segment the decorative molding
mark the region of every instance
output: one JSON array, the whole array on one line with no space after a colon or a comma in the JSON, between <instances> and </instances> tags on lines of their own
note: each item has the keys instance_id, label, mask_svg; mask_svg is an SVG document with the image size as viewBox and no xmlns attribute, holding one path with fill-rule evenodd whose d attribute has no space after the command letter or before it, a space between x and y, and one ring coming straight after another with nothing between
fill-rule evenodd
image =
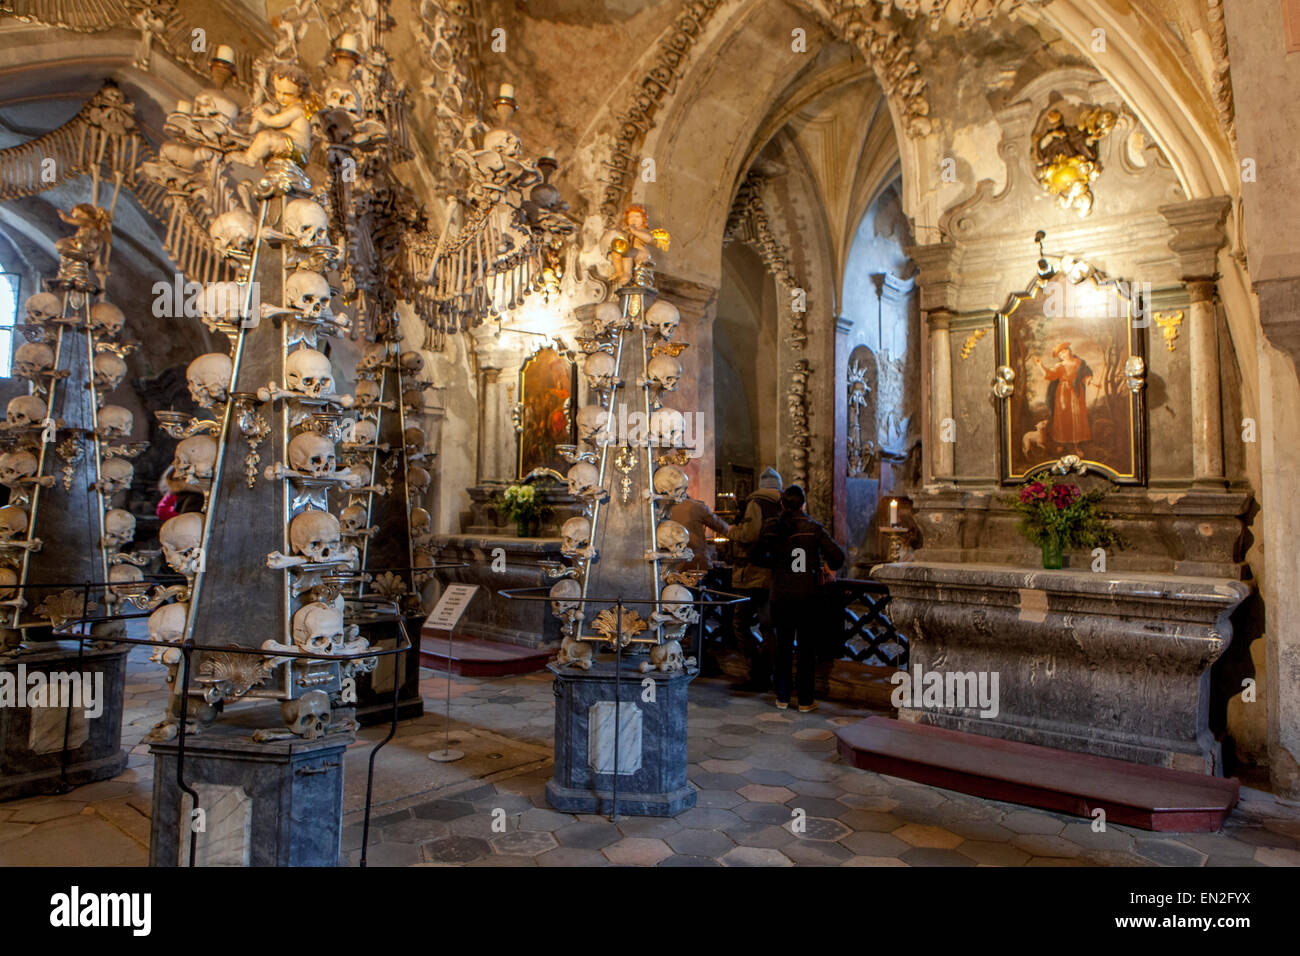
<instances>
[{"instance_id":1,"label":"decorative molding","mask_svg":"<svg viewBox=\"0 0 1300 956\"><path fill-rule=\"evenodd\" d=\"M1174 352L1179 329L1183 321L1184 314L1182 310L1171 312L1153 312L1153 318L1156 324L1161 330L1168 352Z\"/></svg>"},{"instance_id":2,"label":"decorative molding","mask_svg":"<svg viewBox=\"0 0 1300 956\"><path fill-rule=\"evenodd\" d=\"M976 344L991 331L991 327L983 327L974 330L964 341L961 350L960 356L963 361L969 358Z\"/></svg>"}]
</instances>

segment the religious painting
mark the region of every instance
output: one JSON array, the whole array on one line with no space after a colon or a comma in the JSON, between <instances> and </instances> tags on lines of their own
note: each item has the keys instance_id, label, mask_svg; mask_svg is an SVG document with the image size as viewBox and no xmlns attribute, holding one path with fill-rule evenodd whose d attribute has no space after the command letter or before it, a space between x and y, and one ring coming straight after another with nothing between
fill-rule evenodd
<instances>
[{"instance_id":1,"label":"religious painting","mask_svg":"<svg viewBox=\"0 0 1300 956\"><path fill-rule=\"evenodd\" d=\"M558 452L558 446L577 444L574 404L576 400L577 367L554 347L546 347L537 351L524 362L520 372L518 416L516 426L518 433L518 479L546 473L562 481L569 466Z\"/></svg>"},{"instance_id":2,"label":"religious painting","mask_svg":"<svg viewBox=\"0 0 1300 956\"><path fill-rule=\"evenodd\" d=\"M997 318L998 341L994 391L999 407L1001 481L1006 484L1019 482L1071 455L1085 467L1121 484L1144 484L1146 479L1144 378L1145 374L1145 329L1135 319L1126 284L1105 280L1077 260L1069 260L1067 269L1039 277L1026 292L1013 295Z\"/></svg>"}]
</instances>

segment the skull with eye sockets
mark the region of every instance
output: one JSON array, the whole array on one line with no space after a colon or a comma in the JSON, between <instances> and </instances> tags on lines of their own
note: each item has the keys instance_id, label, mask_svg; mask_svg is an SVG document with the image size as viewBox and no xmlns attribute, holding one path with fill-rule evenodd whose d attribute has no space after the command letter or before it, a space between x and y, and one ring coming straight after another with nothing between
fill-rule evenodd
<instances>
[{"instance_id":1,"label":"skull with eye sockets","mask_svg":"<svg viewBox=\"0 0 1300 956\"><path fill-rule=\"evenodd\" d=\"M588 548L591 542L591 523L587 518L580 516L575 516L566 520L561 528L562 546L562 553L571 555Z\"/></svg>"},{"instance_id":2,"label":"skull with eye sockets","mask_svg":"<svg viewBox=\"0 0 1300 956\"><path fill-rule=\"evenodd\" d=\"M41 426L46 416L47 410L46 403L31 395L21 395L10 400L6 408L6 424L12 428L29 428Z\"/></svg>"},{"instance_id":3,"label":"skull with eye sockets","mask_svg":"<svg viewBox=\"0 0 1300 956\"><path fill-rule=\"evenodd\" d=\"M323 477L333 474L336 464L335 444L318 432L306 431L294 436L290 441L287 453L290 467L302 474L318 477Z\"/></svg>"},{"instance_id":4,"label":"skull with eye sockets","mask_svg":"<svg viewBox=\"0 0 1300 956\"><path fill-rule=\"evenodd\" d=\"M172 466L173 479L187 487L201 487L212 481L217 453L217 442L211 435L201 434L191 436L180 441L175 448Z\"/></svg>"},{"instance_id":5,"label":"skull with eye sockets","mask_svg":"<svg viewBox=\"0 0 1300 956\"><path fill-rule=\"evenodd\" d=\"M658 299L646 311L644 317L646 327L654 329L664 341L670 340L677 329L680 322L680 313L676 306L664 299Z\"/></svg>"},{"instance_id":6,"label":"skull with eye sockets","mask_svg":"<svg viewBox=\"0 0 1300 956\"><path fill-rule=\"evenodd\" d=\"M134 466L128 461L117 457L104 460L100 467L100 479L98 485L102 494L110 497L129 488L134 478Z\"/></svg>"},{"instance_id":7,"label":"skull with eye sockets","mask_svg":"<svg viewBox=\"0 0 1300 956\"><path fill-rule=\"evenodd\" d=\"M12 368L15 375L38 383L45 375L54 369L54 353L48 346L42 343L29 342L20 345L13 354Z\"/></svg>"},{"instance_id":8,"label":"skull with eye sockets","mask_svg":"<svg viewBox=\"0 0 1300 956\"><path fill-rule=\"evenodd\" d=\"M680 502L685 499L689 484L688 480L684 472L678 467L674 465L663 465L656 470L653 477L653 487L656 494L666 497L676 502Z\"/></svg>"},{"instance_id":9,"label":"skull with eye sockets","mask_svg":"<svg viewBox=\"0 0 1300 956\"><path fill-rule=\"evenodd\" d=\"M98 411L97 420L101 437L124 440L129 438L133 429L134 417L131 411L121 406L115 405L107 405Z\"/></svg>"},{"instance_id":10,"label":"skull with eye sockets","mask_svg":"<svg viewBox=\"0 0 1300 956\"><path fill-rule=\"evenodd\" d=\"M96 335L108 338L114 338L122 331L125 321L125 317L121 309L109 302L104 301L91 305L89 311L89 324L91 329Z\"/></svg>"},{"instance_id":11,"label":"skull with eye sockets","mask_svg":"<svg viewBox=\"0 0 1300 956\"><path fill-rule=\"evenodd\" d=\"M24 481L33 478L36 474L38 466L38 460L28 452L19 450L7 452L0 454L0 483L8 487L12 490L17 490Z\"/></svg>"},{"instance_id":12,"label":"skull with eye sockets","mask_svg":"<svg viewBox=\"0 0 1300 956\"><path fill-rule=\"evenodd\" d=\"M583 373L589 387L594 390L603 391L609 390L615 387L617 375L617 364L615 358L604 351L598 351L587 356L583 366Z\"/></svg>"},{"instance_id":13,"label":"skull with eye sockets","mask_svg":"<svg viewBox=\"0 0 1300 956\"><path fill-rule=\"evenodd\" d=\"M106 550L115 552L131 542L135 538L136 528L136 520L133 514L123 509L113 508L104 513L104 532L102 540L102 547Z\"/></svg>"},{"instance_id":14,"label":"skull with eye sockets","mask_svg":"<svg viewBox=\"0 0 1300 956\"><path fill-rule=\"evenodd\" d=\"M589 405L580 409L577 416L577 423L579 435L581 439L593 445L599 445L609 440L609 412L597 405Z\"/></svg>"},{"instance_id":15,"label":"skull with eye sockets","mask_svg":"<svg viewBox=\"0 0 1300 956\"><path fill-rule=\"evenodd\" d=\"M21 540L26 538L29 524L29 516L26 510L17 505L7 505L0 508L0 540L7 541Z\"/></svg>"},{"instance_id":16,"label":"skull with eye sockets","mask_svg":"<svg viewBox=\"0 0 1300 956\"><path fill-rule=\"evenodd\" d=\"M327 512L316 510L308 510L295 517L290 524L290 541L294 551L314 563L325 563L340 556L341 549L341 532L338 520Z\"/></svg>"},{"instance_id":17,"label":"skull with eye sockets","mask_svg":"<svg viewBox=\"0 0 1300 956\"><path fill-rule=\"evenodd\" d=\"M328 312L331 299L331 292L328 281L320 273L304 270L297 270L288 277L285 284L286 304L308 319L318 319Z\"/></svg>"},{"instance_id":18,"label":"skull with eye sockets","mask_svg":"<svg viewBox=\"0 0 1300 956\"><path fill-rule=\"evenodd\" d=\"M286 386L291 391L314 397L331 395L335 392L331 365L328 358L322 353L314 349L303 347L290 354L286 362Z\"/></svg>"},{"instance_id":19,"label":"skull with eye sockets","mask_svg":"<svg viewBox=\"0 0 1300 956\"><path fill-rule=\"evenodd\" d=\"M578 462L571 467L566 474L566 479L570 495L579 498L595 497L600 493L598 469L592 464L588 462Z\"/></svg>"},{"instance_id":20,"label":"skull with eye sockets","mask_svg":"<svg viewBox=\"0 0 1300 956\"><path fill-rule=\"evenodd\" d=\"M195 574L199 569L204 521L204 514L200 512L187 512L173 517L164 523L158 532L165 561L172 570L185 575Z\"/></svg>"},{"instance_id":21,"label":"skull with eye sockets","mask_svg":"<svg viewBox=\"0 0 1300 956\"><path fill-rule=\"evenodd\" d=\"M102 392L112 391L118 386L127 373L126 363L118 356L110 352L103 352L95 355L92 368L92 376L96 389Z\"/></svg>"},{"instance_id":22,"label":"skull with eye sockets","mask_svg":"<svg viewBox=\"0 0 1300 956\"><path fill-rule=\"evenodd\" d=\"M313 602L302 607L293 615L292 628L293 641L301 651L317 654L329 654L334 650L336 645L342 645L344 637L344 623L342 613L336 608L322 602Z\"/></svg>"},{"instance_id":23,"label":"skull with eye sockets","mask_svg":"<svg viewBox=\"0 0 1300 956\"><path fill-rule=\"evenodd\" d=\"M200 406L206 408L226 402L231 382L233 366L229 355L222 353L206 353L195 358L188 366L186 372L187 385L192 399Z\"/></svg>"},{"instance_id":24,"label":"skull with eye sockets","mask_svg":"<svg viewBox=\"0 0 1300 956\"><path fill-rule=\"evenodd\" d=\"M647 368L647 379L650 384L664 391L676 390L682 374L682 366L680 361L672 356L660 355L651 359Z\"/></svg>"},{"instance_id":25,"label":"skull with eye sockets","mask_svg":"<svg viewBox=\"0 0 1300 956\"><path fill-rule=\"evenodd\" d=\"M216 250L221 257L244 256L250 254L257 230L257 223L249 213L241 209L234 209L218 216L209 227L209 234Z\"/></svg>"},{"instance_id":26,"label":"skull with eye sockets","mask_svg":"<svg viewBox=\"0 0 1300 956\"><path fill-rule=\"evenodd\" d=\"M62 312L62 304L58 296L47 292L38 292L27 299L24 306L27 324L41 326L61 316Z\"/></svg>"},{"instance_id":27,"label":"skull with eye sockets","mask_svg":"<svg viewBox=\"0 0 1300 956\"><path fill-rule=\"evenodd\" d=\"M324 208L313 199L303 198L295 198L286 204L283 220L284 230L292 239L297 248L305 250L329 244L328 227L328 217Z\"/></svg>"}]
</instances>

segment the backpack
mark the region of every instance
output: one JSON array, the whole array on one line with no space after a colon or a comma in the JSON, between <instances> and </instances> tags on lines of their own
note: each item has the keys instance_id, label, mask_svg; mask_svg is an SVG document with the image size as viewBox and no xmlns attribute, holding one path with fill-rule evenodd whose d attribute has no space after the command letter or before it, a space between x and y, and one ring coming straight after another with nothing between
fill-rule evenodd
<instances>
[{"instance_id":1,"label":"backpack","mask_svg":"<svg viewBox=\"0 0 1300 956\"><path fill-rule=\"evenodd\" d=\"M775 502L762 498L751 496L745 500L742 516L747 513L749 504L753 503L758 505L762 518L759 534L755 541L742 549L741 562L764 568L771 568L770 541L764 541L768 536L769 524L781 515L781 506L779 501Z\"/></svg>"}]
</instances>

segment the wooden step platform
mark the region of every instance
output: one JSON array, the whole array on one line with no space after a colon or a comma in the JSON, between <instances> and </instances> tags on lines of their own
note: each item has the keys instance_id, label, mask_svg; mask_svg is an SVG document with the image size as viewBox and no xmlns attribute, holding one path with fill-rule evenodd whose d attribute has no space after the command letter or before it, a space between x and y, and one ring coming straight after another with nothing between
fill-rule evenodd
<instances>
[{"instance_id":1,"label":"wooden step platform","mask_svg":"<svg viewBox=\"0 0 1300 956\"><path fill-rule=\"evenodd\" d=\"M872 717L837 730L840 757L855 767L982 797L1021 804L1091 818L1094 808L1103 808L1107 822L1158 831L1185 832L1212 832L1219 829L1238 799L1239 781L1125 762L880 717Z\"/></svg>"},{"instance_id":2,"label":"wooden step platform","mask_svg":"<svg viewBox=\"0 0 1300 956\"><path fill-rule=\"evenodd\" d=\"M449 643L444 632L427 629L421 634L420 661L422 666L470 677L496 677L540 671L554 655L554 649L535 648L478 638L457 636Z\"/></svg>"}]
</instances>

